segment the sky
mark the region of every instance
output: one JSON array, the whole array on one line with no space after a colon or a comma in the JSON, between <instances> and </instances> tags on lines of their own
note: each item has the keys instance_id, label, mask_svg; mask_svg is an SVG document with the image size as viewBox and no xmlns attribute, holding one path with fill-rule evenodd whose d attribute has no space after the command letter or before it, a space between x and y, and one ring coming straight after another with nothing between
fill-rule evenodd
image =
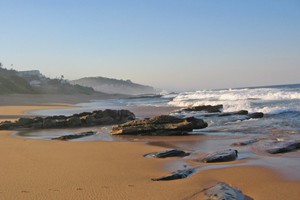
<instances>
[{"instance_id":1,"label":"sky","mask_svg":"<svg viewBox=\"0 0 300 200\"><path fill-rule=\"evenodd\" d=\"M187 91L203 89L228 88L279 84L300 83L300 0L157 0L47 0L0 0L0 60L5 68L13 68L17 70L26 70L37 69L47 76L54 78L63 75L67 79L71 80L86 77L101 76L120 79L129 79L135 82L171 91Z\"/></svg>"}]
</instances>

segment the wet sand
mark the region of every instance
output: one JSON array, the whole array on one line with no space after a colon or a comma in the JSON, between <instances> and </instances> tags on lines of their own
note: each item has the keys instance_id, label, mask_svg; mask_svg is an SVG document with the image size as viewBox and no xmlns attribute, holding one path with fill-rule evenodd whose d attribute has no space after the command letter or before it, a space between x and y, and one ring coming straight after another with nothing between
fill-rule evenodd
<instances>
[{"instance_id":1,"label":"wet sand","mask_svg":"<svg viewBox=\"0 0 300 200\"><path fill-rule=\"evenodd\" d=\"M35 140L11 136L12 132L8 131L0 131L0 156L2 160L0 164L0 199L179 199L202 199L200 191L216 182L221 181L240 189L245 194L255 199L298 199L300 194L300 181L288 179L283 174L269 168L254 166L236 166L218 169L199 169L198 173L186 179L163 182L155 182L150 179L155 178L171 173L167 166L173 162L180 161L180 158L158 159L143 158L144 154L155 151L165 150L160 144L148 145L144 142L135 142L117 141L109 142L103 141L81 142L74 142ZM18 115L31 108L22 106L10 107L1 106L0 109L6 110L6 115ZM146 115L148 111L139 108L141 115ZM162 114L167 110L159 109L156 114ZM173 145L177 145L176 140L181 140L173 137ZM35 109L41 109L44 107L31 107Z\"/></svg>"}]
</instances>

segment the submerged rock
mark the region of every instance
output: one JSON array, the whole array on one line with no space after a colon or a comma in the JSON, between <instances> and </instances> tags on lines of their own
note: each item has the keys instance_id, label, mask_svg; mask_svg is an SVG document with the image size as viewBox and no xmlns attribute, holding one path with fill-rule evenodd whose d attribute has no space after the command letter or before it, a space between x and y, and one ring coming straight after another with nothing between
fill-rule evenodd
<instances>
[{"instance_id":1,"label":"submerged rock","mask_svg":"<svg viewBox=\"0 0 300 200\"><path fill-rule=\"evenodd\" d=\"M67 140L76 139L88 136L94 135L97 133L94 131L90 131L86 132L83 132L78 134L74 134L61 136L54 138L51 139L53 140L62 140L66 141Z\"/></svg>"},{"instance_id":2,"label":"submerged rock","mask_svg":"<svg viewBox=\"0 0 300 200\"><path fill-rule=\"evenodd\" d=\"M298 149L300 149L300 141L287 141L289 142L284 142L280 143L280 145L274 148L273 148L266 150L266 152L272 154L285 153L297 150Z\"/></svg>"},{"instance_id":3,"label":"submerged rock","mask_svg":"<svg viewBox=\"0 0 300 200\"><path fill-rule=\"evenodd\" d=\"M247 118L250 119L263 118L264 117L264 113L260 112L256 112L254 113L248 114Z\"/></svg>"},{"instance_id":4,"label":"submerged rock","mask_svg":"<svg viewBox=\"0 0 300 200\"><path fill-rule=\"evenodd\" d=\"M258 139L251 139L253 140L249 140L240 142L233 143L231 146L244 146L255 143L259 141Z\"/></svg>"},{"instance_id":5,"label":"submerged rock","mask_svg":"<svg viewBox=\"0 0 300 200\"><path fill-rule=\"evenodd\" d=\"M239 110L241 111L231 112L225 112L218 115L220 117L226 116L239 115L248 115L248 111L246 110Z\"/></svg>"},{"instance_id":6,"label":"submerged rock","mask_svg":"<svg viewBox=\"0 0 300 200\"><path fill-rule=\"evenodd\" d=\"M196 106L183 109L181 110L184 111L200 111L210 113L222 112L223 106L224 105L203 105L199 106Z\"/></svg>"},{"instance_id":7,"label":"submerged rock","mask_svg":"<svg viewBox=\"0 0 300 200\"><path fill-rule=\"evenodd\" d=\"M217 162L226 162L236 160L238 156L238 151L233 149L226 149L228 150L219 151L212 153L208 155L204 158L203 157L202 162L208 163Z\"/></svg>"},{"instance_id":8,"label":"submerged rock","mask_svg":"<svg viewBox=\"0 0 300 200\"><path fill-rule=\"evenodd\" d=\"M218 183L212 187L209 188L204 190L204 194L207 196L207 200L246 200L251 200L253 199L249 197L244 195L241 191L224 183Z\"/></svg>"},{"instance_id":9,"label":"submerged rock","mask_svg":"<svg viewBox=\"0 0 300 200\"><path fill-rule=\"evenodd\" d=\"M150 153L143 156L146 157L154 157L159 158L176 157L182 157L190 155L190 153L187 153L184 151L176 149L170 149L172 150L167 150L162 152L158 152Z\"/></svg>"},{"instance_id":10,"label":"submerged rock","mask_svg":"<svg viewBox=\"0 0 300 200\"><path fill-rule=\"evenodd\" d=\"M118 135L157 135L161 136L178 135L186 135L194 129L201 129L207 127L207 123L202 120L203 119L198 119L193 117L183 118L183 119L178 117L166 115L162 115L148 119L139 119L115 126L112 129L111 134Z\"/></svg>"},{"instance_id":11,"label":"submerged rock","mask_svg":"<svg viewBox=\"0 0 300 200\"><path fill-rule=\"evenodd\" d=\"M195 172L195 169L194 168L190 168L188 169L178 170L174 172L173 171L171 175L158 178L151 179L154 181L164 181L173 180L186 178Z\"/></svg>"}]
</instances>

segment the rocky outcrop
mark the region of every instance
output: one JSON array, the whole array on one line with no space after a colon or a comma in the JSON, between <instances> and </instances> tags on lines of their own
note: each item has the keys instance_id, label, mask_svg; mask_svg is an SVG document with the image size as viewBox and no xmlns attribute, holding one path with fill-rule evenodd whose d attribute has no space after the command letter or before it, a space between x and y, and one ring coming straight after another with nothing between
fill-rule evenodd
<instances>
[{"instance_id":1,"label":"rocky outcrop","mask_svg":"<svg viewBox=\"0 0 300 200\"><path fill-rule=\"evenodd\" d=\"M14 122L6 121L0 123L0 130L7 130L25 128L41 129L54 128L60 128L81 127L101 125L107 125L123 123L135 119L135 115L131 112L127 110L112 110L108 109L103 111L99 110L91 112L85 112L68 116L61 115L57 116L51 116L43 118L42 117L26 118L21 118Z\"/></svg>"},{"instance_id":2,"label":"rocky outcrop","mask_svg":"<svg viewBox=\"0 0 300 200\"><path fill-rule=\"evenodd\" d=\"M87 131L89 132L84 132L77 134L66 135L53 138L51 139L54 140L62 140L64 141L69 140L76 139L89 136L94 135L97 133L94 131Z\"/></svg>"},{"instance_id":3,"label":"rocky outcrop","mask_svg":"<svg viewBox=\"0 0 300 200\"><path fill-rule=\"evenodd\" d=\"M245 195L239 190L224 183L218 183L212 187L209 188L204 190L204 193L206 197L207 195L207 200L246 200L251 200L253 199Z\"/></svg>"},{"instance_id":4,"label":"rocky outcrop","mask_svg":"<svg viewBox=\"0 0 300 200\"><path fill-rule=\"evenodd\" d=\"M207 127L207 123L202 120L203 119L198 119L193 117L183 118L183 119L178 117L166 115L162 115L153 118L147 119L139 119L115 126L112 129L111 134L116 135L157 135L161 136L178 135L186 135L194 129L201 129Z\"/></svg>"},{"instance_id":5,"label":"rocky outcrop","mask_svg":"<svg viewBox=\"0 0 300 200\"><path fill-rule=\"evenodd\" d=\"M203 105L199 106L196 106L183 109L180 111L198 111L210 113L214 113L218 112L216 113L222 112L223 106L224 105Z\"/></svg>"},{"instance_id":6,"label":"rocky outcrop","mask_svg":"<svg viewBox=\"0 0 300 200\"><path fill-rule=\"evenodd\" d=\"M186 178L195 172L195 169L194 168L190 168L188 169L178 170L174 172L173 171L171 175L170 175L158 178L151 179L154 181L164 181L173 180Z\"/></svg>"},{"instance_id":7,"label":"rocky outcrop","mask_svg":"<svg viewBox=\"0 0 300 200\"><path fill-rule=\"evenodd\" d=\"M182 157L190 155L191 154L184 151L176 149L169 149L171 150L167 150L162 152L158 152L150 153L143 156L146 157L152 157L159 158L176 157Z\"/></svg>"},{"instance_id":8,"label":"rocky outcrop","mask_svg":"<svg viewBox=\"0 0 300 200\"><path fill-rule=\"evenodd\" d=\"M212 153L208 155L200 161L207 163L220 162L226 162L236 160L238 156L238 151L233 149L226 149L228 150L219 151Z\"/></svg>"}]
</instances>

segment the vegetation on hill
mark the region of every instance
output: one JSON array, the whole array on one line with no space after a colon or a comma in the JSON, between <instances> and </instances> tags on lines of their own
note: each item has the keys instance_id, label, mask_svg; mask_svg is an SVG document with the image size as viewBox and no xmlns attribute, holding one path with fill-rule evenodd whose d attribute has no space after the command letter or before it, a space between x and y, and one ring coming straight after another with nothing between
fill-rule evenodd
<instances>
[{"instance_id":1,"label":"vegetation on hill","mask_svg":"<svg viewBox=\"0 0 300 200\"><path fill-rule=\"evenodd\" d=\"M86 87L78 85L73 85L68 82L62 78L58 79L52 79L48 78L43 75L37 70L28 71L22 72L17 71L12 69L10 70L3 68L0 62L0 94L89 94L98 93L94 89L90 87Z\"/></svg>"}]
</instances>

